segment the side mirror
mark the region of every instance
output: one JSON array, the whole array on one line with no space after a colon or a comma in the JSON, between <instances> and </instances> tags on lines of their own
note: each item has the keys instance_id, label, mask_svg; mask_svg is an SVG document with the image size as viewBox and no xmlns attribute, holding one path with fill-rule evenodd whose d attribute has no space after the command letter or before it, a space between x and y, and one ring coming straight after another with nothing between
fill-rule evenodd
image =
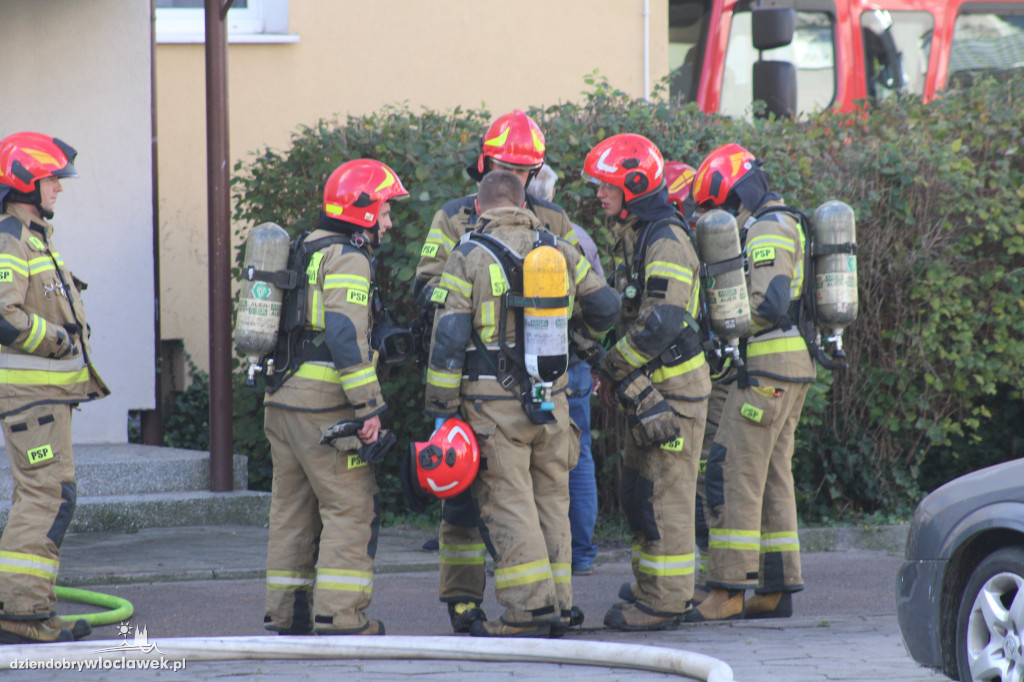
<instances>
[{"instance_id":1,"label":"side mirror","mask_svg":"<svg viewBox=\"0 0 1024 682\"><path fill-rule=\"evenodd\" d=\"M792 63L779 61L758 61L753 64L753 90L752 97L754 101L764 101L767 106L766 113L772 113L779 117L792 117L796 115L797 105L797 93L796 68Z\"/></svg>"},{"instance_id":2,"label":"side mirror","mask_svg":"<svg viewBox=\"0 0 1024 682\"><path fill-rule=\"evenodd\" d=\"M755 50L768 50L788 45L793 42L795 23L795 10L787 8L766 7L762 8L754 7L751 11L752 44Z\"/></svg>"}]
</instances>

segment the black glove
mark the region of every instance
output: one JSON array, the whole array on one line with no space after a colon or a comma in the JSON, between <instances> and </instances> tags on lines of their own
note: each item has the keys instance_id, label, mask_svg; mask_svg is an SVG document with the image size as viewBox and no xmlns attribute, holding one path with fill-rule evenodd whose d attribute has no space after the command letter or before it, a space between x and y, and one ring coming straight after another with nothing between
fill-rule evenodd
<instances>
[{"instance_id":1,"label":"black glove","mask_svg":"<svg viewBox=\"0 0 1024 682\"><path fill-rule=\"evenodd\" d=\"M636 443L642 447L648 447L669 442L677 438L680 432L680 425L677 417L671 406L651 383L649 378L639 370L635 370L621 381L615 389L616 395L627 412L627 422Z\"/></svg>"},{"instance_id":2,"label":"black glove","mask_svg":"<svg viewBox=\"0 0 1024 682\"><path fill-rule=\"evenodd\" d=\"M570 349L574 353L582 360L592 367L598 367L606 352L605 348L599 342L589 337L576 325L571 325L569 332Z\"/></svg>"},{"instance_id":3,"label":"black glove","mask_svg":"<svg viewBox=\"0 0 1024 682\"><path fill-rule=\"evenodd\" d=\"M342 438L352 439L352 442L340 443L336 446L340 450L347 450L356 449L358 457L369 465L383 460L391 449L397 442L397 438L392 432L382 429L379 433L376 441L369 444L361 443L358 439L357 433L363 426L363 420L340 420L327 428L322 435L320 445L335 445L335 441Z\"/></svg>"}]
</instances>

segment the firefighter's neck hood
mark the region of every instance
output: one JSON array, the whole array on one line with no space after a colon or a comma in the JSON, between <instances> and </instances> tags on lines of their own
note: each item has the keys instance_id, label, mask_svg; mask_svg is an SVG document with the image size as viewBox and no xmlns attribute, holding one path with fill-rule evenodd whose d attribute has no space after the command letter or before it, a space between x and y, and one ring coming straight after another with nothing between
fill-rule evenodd
<instances>
[{"instance_id":1,"label":"firefighter's neck hood","mask_svg":"<svg viewBox=\"0 0 1024 682\"><path fill-rule=\"evenodd\" d=\"M355 237L357 241L361 240L375 247L379 245L379 234L378 225L375 223L373 227L368 229L340 220L329 217L325 212L321 211L315 228L324 230L336 233Z\"/></svg>"},{"instance_id":2,"label":"firefighter's neck hood","mask_svg":"<svg viewBox=\"0 0 1024 682\"><path fill-rule=\"evenodd\" d=\"M732 190L744 208L751 212L755 211L768 201L781 199L781 195L769 191L767 175L758 167L754 167ZM736 211L731 211L735 215Z\"/></svg>"},{"instance_id":3,"label":"firefighter's neck hood","mask_svg":"<svg viewBox=\"0 0 1024 682\"><path fill-rule=\"evenodd\" d=\"M664 184L660 189L626 203L625 208L628 212L637 216L644 223L656 221L665 218L669 218L675 215L675 208L668 200L668 186Z\"/></svg>"}]
</instances>

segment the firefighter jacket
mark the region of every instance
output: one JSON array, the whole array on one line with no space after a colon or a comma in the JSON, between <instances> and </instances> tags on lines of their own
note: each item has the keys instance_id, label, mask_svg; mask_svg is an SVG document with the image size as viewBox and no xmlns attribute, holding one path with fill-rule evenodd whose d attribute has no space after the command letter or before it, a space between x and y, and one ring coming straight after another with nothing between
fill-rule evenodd
<instances>
[{"instance_id":1,"label":"firefighter jacket","mask_svg":"<svg viewBox=\"0 0 1024 682\"><path fill-rule=\"evenodd\" d=\"M414 297L421 307L429 304L432 288L437 285L449 256L464 235L472 231L477 225L479 217L475 211L475 194L450 201L436 212L421 252L421 258L416 270L416 281L414 287ZM579 244L571 223L562 208L556 204L527 195L527 207L551 233L578 248Z\"/></svg>"},{"instance_id":2,"label":"firefighter jacket","mask_svg":"<svg viewBox=\"0 0 1024 682\"><path fill-rule=\"evenodd\" d=\"M431 298L439 308L433 332L427 375L426 398L427 412L436 417L451 416L458 408L460 398L472 400L519 400L518 385L502 388L492 364L498 360L501 299L509 284L500 264L487 248L467 238L453 249ZM618 315L619 303L616 295L593 270L578 249L566 240L558 239L556 247L566 260L572 325L579 319L585 334L598 340L610 329ZM527 210L503 206L481 215L479 230L501 241L522 259L534 248L538 230L543 230L541 221ZM509 346L515 345L516 327L514 310L506 310L505 339ZM564 391L567 384L567 372L557 379L553 387L554 393ZM487 358L473 339L474 333L486 350Z\"/></svg>"},{"instance_id":3,"label":"firefighter jacket","mask_svg":"<svg viewBox=\"0 0 1024 682\"><path fill-rule=\"evenodd\" d=\"M332 244L312 254L306 271L307 285L306 335L314 349L297 370L279 389L266 397L265 404L294 410L321 412L352 408L356 419L370 418L386 409L376 373L377 352L370 349L370 335L373 324L373 275L370 244L357 235L352 243ZM326 230L319 229L312 232L306 240L311 241L337 234Z\"/></svg>"},{"instance_id":4,"label":"firefighter jacket","mask_svg":"<svg viewBox=\"0 0 1024 682\"><path fill-rule=\"evenodd\" d=\"M9 205L5 213L0 213L0 417L5 417L35 405L50 403L75 404L108 396L110 392L92 363L88 326L81 298L81 283L71 275L53 244L54 226L16 205Z\"/></svg>"},{"instance_id":5,"label":"firefighter jacket","mask_svg":"<svg viewBox=\"0 0 1024 682\"><path fill-rule=\"evenodd\" d=\"M751 329L746 341L745 357L748 375L800 382L814 382L815 367L798 327L796 311L805 282L805 255L806 237L798 221L786 212L771 212L754 221L750 212L743 208L737 217L737 223L742 226L744 253L748 266L747 281L751 314ZM782 201L770 201L760 207L781 206Z\"/></svg>"},{"instance_id":6,"label":"firefighter jacket","mask_svg":"<svg viewBox=\"0 0 1024 682\"><path fill-rule=\"evenodd\" d=\"M705 400L712 391L708 367L701 344L701 338L696 319L700 311L699 261L689 237L681 226L665 222L654 225L646 236L646 248L641 259L634 258L639 240L648 223L631 214L623 221L616 222L612 231L615 237L613 278L616 290L623 296L621 316L615 327L617 340L602 361L600 372L616 385L637 368L649 375L653 384L667 398L694 401Z\"/></svg>"}]
</instances>

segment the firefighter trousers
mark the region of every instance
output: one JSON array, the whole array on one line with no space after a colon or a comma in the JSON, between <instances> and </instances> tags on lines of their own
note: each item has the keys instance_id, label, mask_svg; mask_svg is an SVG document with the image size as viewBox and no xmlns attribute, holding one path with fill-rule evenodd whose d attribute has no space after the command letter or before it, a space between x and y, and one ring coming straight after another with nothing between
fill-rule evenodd
<instances>
[{"instance_id":1,"label":"firefighter trousers","mask_svg":"<svg viewBox=\"0 0 1024 682\"><path fill-rule=\"evenodd\" d=\"M486 576L485 570L486 546L479 529L479 514L470 489L442 502L441 522L439 529L439 597L442 602L453 603L472 601L479 605L483 598Z\"/></svg>"},{"instance_id":2,"label":"firefighter trousers","mask_svg":"<svg viewBox=\"0 0 1024 682\"><path fill-rule=\"evenodd\" d=\"M755 588L758 593L803 590L794 488L791 467L795 432L809 384L757 377L760 385L741 388L736 383L730 386L716 437L708 455L705 485L709 530L708 586L733 589Z\"/></svg>"},{"instance_id":3,"label":"firefighter trousers","mask_svg":"<svg viewBox=\"0 0 1024 682\"><path fill-rule=\"evenodd\" d=\"M707 462L711 446L717 433L729 387L729 384L714 383L708 402L707 414L701 449L696 492L695 525L696 545L699 551L698 584L703 584L707 571L708 537L709 533L707 522L709 511L707 507L704 486Z\"/></svg>"},{"instance_id":4,"label":"firefighter trousers","mask_svg":"<svg viewBox=\"0 0 1024 682\"><path fill-rule=\"evenodd\" d=\"M669 399L670 405L680 417L681 435L674 441L659 446L640 448L630 436L627 441L620 485L620 500L632 535L632 569L636 585L633 590L639 604L654 612L668 614L682 614L693 595L695 564L694 539L694 514L698 466L707 408L707 401L691 402Z\"/></svg>"},{"instance_id":5,"label":"firefighter trousers","mask_svg":"<svg viewBox=\"0 0 1024 682\"><path fill-rule=\"evenodd\" d=\"M578 431L570 421L566 395L562 393L554 397L554 424L536 425L530 421L518 401L502 400L467 402L463 404L463 413L477 437L481 453L481 467L472 487L484 529L495 551L494 581L497 601L506 608L501 620L512 625L552 621L572 609L571 566L571 534L568 516L569 501L568 476L578 457L579 445Z\"/></svg>"},{"instance_id":6,"label":"firefighter trousers","mask_svg":"<svg viewBox=\"0 0 1024 682\"><path fill-rule=\"evenodd\" d=\"M0 542L0 619L13 620L47 619L54 613L57 601L54 588L60 560L60 547L75 510L77 496L71 438L71 406L66 404L43 404L1 419L14 484L13 501Z\"/></svg>"},{"instance_id":7,"label":"firefighter trousers","mask_svg":"<svg viewBox=\"0 0 1024 682\"><path fill-rule=\"evenodd\" d=\"M378 492L373 467L360 461L355 451L341 452L333 447L319 444L323 429L342 418L352 418L352 410L308 413L269 405L265 409L265 430L272 449L273 475L269 530L265 627L274 630L308 630L310 626L328 630L357 630L367 625L365 610L371 602L373 579L373 560L376 552L379 524Z\"/></svg>"}]
</instances>

